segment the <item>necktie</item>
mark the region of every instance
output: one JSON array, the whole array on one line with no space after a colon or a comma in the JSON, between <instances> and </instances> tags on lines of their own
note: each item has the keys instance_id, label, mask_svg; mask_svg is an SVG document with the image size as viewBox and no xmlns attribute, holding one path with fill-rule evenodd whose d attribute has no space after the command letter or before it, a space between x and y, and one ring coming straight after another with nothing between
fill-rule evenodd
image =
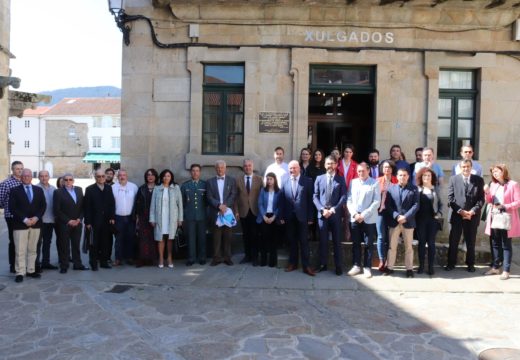
<instances>
[{"instance_id":1,"label":"necktie","mask_svg":"<svg viewBox=\"0 0 520 360\"><path fill-rule=\"evenodd\" d=\"M250 192L251 186L250 182L250 178L251 177L247 176L246 184L246 188L248 195Z\"/></svg>"},{"instance_id":2,"label":"necktie","mask_svg":"<svg viewBox=\"0 0 520 360\"><path fill-rule=\"evenodd\" d=\"M224 180L226 178L222 177L219 177L216 179L220 180Z\"/></svg>"},{"instance_id":3,"label":"necktie","mask_svg":"<svg viewBox=\"0 0 520 360\"><path fill-rule=\"evenodd\" d=\"M326 206L330 206L330 202L331 198L333 185L332 182L332 176L328 176L328 179L326 191Z\"/></svg>"},{"instance_id":4,"label":"necktie","mask_svg":"<svg viewBox=\"0 0 520 360\"><path fill-rule=\"evenodd\" d=\"M293 198L296 198L296 185L297 187L296 177L292 177L292 192Z\"/></svg>"},{"instance_id":5,"label":"necktie","mask_svg":"<svg viewBox=\"0 0 520 360\"><path fill-rule=\"evenodd\" d=\"M32 195L32 189L30 185L28 185L24 188L26 188L26 193L29 201L31 204L33 196Z\"/></svg>"},{"instance_id":6,"label":"necktie","mask_svg":"<svg viewBox=\"0 0 520 360\"><path fill-rule=\"evenodd\" d=\"M469 185L469 181L468 178L464 178L464 188L466 193L468 190Z\"/></svg>"}]
</instances>

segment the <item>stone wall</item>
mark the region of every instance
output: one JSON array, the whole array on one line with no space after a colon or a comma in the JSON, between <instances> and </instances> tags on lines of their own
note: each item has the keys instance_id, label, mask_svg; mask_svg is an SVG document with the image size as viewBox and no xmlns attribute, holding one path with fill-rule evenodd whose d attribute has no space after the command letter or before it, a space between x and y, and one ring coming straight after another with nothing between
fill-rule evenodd
<instances>
[{"instance_id":1,"label":"stone wall","mask_svg":"<svg viewBox=\"0 0 520 360\"><path fill-rule=\"evenodd\" d=\"M10 0L0 0L0 76L10 76L9 65L9 56L10 34ZM8 149L8 127L9 107L7 89L5 87L2 98L0 98L0 178L3 179L10 173Z\"/></svg>"},{"instance_id":2,"label":"stone wall","mask_svg":"<svg viewBox=\"0 0 520 360\"><path fill-rule=\"evenodd\" d=\"M52 168L53 176L58 177L67 172L71 172L75 177L82 178L89 177L92 172L92 164L81 162L88 149L88 140L87 136L88 130L88 125L65 120L46 120L45 139L46 148L43 163L45 164L52 163ZM68 128L73 125L76 129L76 134L73 138L69 137Z\"/></svg>"}]
</instances>

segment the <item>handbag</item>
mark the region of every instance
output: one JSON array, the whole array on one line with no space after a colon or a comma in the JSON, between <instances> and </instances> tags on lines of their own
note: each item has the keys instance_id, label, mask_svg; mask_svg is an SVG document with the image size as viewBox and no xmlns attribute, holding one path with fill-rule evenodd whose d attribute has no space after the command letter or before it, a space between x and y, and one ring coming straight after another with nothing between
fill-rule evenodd
<instances>
[{"instance_id":1,"label":"handbag","mask_svg":"<svg viewBox=\"0 0 520 360\"><path fill-rule=\"evenodd\" d=\"M510 230L511 228L511 215L505 211L501 211L493 208L492 212L491 223L491 229Z\"/></svg>"},{"instance_id":2,"label":"handbag","mask_svg":"<svg viewBox=\"0 0 520 360\"><path fill-rule=\"evenodd\" d=\"M487 221L487 217L490 209L491 208L491 204L489 203L485 203L483 208L482 211L481 217L481 221Z\"/></svg>"},{"instance_id":3,"label":"handbag","mask_svg":"<svg viewBox=\"0 0 520 360\"><path fill-rule=\"evenodd\" d=\"M86 254L90 251L89 250L93 244L94 240L94 229L91 227L90 229L86 227L85 227L83 240L82 247L82 252Z\"/></svg>"},{"instance_id":4,"label":"handbag","mask_svg":"<svg viewBox=\"0 0 520 360\"><path fill-rule=\"evenodd\" d=\"M443 231L444 222L444 218L442 217L435 217L435 221L437 222L438 229L439 231Z\"/></svg>"},{"instance_id":5,"label":"handbag","mask_svg":"<svg viewBox=\"0 0 520 360\"><path fill-rule=\"evenodd\" d=\"M186 238L185 237L183 231L181 227L178 227L176 232L175 237L176 247L179 248L179 249L187 246Z\"/></svg>"}]
</instances>

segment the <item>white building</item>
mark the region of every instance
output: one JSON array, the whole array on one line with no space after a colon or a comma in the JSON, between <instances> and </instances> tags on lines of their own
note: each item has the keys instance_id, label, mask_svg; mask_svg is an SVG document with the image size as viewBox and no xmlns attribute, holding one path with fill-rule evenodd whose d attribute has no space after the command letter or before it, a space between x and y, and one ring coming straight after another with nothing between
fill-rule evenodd
<instances>
[{"instance_id":1,"label":"white building","mask_svg":"<svg viewBox=\"0 0 520 360\"><path fill-rule=\"evenodd\" d=\"M72 172L77 176L82 177L89 176L93 169L105 164L118 168L120 160L120 135L121 131L120 112L120 98L65 98L55 105L45 109L27 110L22 118L10 118L10 140L16 147L11 150L11 161L16 160L23 161L25 166L29 167L35 171L42 169L48 170L52 176L59 176L65 172Z\"/></svg>"},{"instance_id":2,"label":"white building","mask_svg":"<svg viewBox=\"0 0 520 360\"><path fill-rule=\"evenodd\" d=\"M10 150L10 162L15 160L22 161L24 166L36 171L43 168L43 160L45 153L45 124L41 120L41 116L51 108L47 106L42 106L35 109L26 109L22 118L13 116L9 118L8 125L8 131Z\"/></svg>"}]
</instances>

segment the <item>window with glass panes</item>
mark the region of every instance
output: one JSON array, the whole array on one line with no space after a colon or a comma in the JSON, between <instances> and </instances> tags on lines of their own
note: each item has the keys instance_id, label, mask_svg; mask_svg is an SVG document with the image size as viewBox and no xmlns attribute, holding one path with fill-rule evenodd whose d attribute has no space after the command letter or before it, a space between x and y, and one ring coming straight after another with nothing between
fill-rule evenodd
<instances>
[{"instance_id":1,"label":"window with glass panes","mask_svg":"<svg viewBox=\"0 0 520 360\"><path fill-rule=\"evenodd\" d=\"M472 145L477 155L476 131L477 133L476 114L476 98L477 94L476 85L476 72L473 70L441 70L439 76L438 128L437 154L438 159L459 159L459 151L462 145Z\"/></svg>"},{"instance_id":2,"label":"window with glass panes","mask_svg":"<svg viewBox=\"0 0 520 360\"><path fill-rule=\"evenodd\" d=\"M202 149L203 154L217 154L242 155L244 147L244 64L207 64L204 67L203 104Z\"/></svg>"}]
</instances>

